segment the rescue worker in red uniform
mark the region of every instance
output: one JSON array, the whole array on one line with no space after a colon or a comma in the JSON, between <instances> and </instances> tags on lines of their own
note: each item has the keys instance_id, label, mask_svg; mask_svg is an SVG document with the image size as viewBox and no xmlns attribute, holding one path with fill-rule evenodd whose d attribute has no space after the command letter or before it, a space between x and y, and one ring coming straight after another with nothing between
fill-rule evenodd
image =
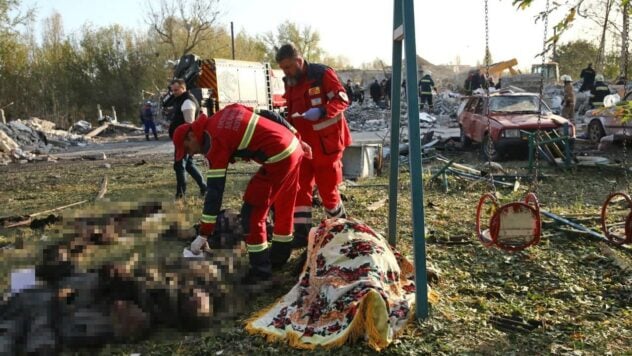
<instances>
[{"instance_id":1,"label":"rescue worker in red uniform","mask_svg":"<svg viewBox=\"0 0 632 356\"><path fill-rule=\"evenodd\" d=\"M279 49L276 55L276 61L284 72L285 93L288 109L287 119L298 131L303 139L312 149L312 158L303 160L300 167L299 190L297 195L294 216L294 247L303 247L307 245L307 236L312 225L312 199L314 183L316 185L328 217L346 217L346 212L340 197L338 186L342 181L342 156L344 148L351 144L351 135L343 112L350 104L344 87L333 69L321 64L309 63L303 59L297 48L289 43Z\"/></svg>"},{"instance_id":2,"label":"rescue worker in red uniform","mask_svg":"<svg viewBox=\"0 0 632 356\"><path fill-rule=\"evenodd\" d=\"M228 164L238 159L252 160L263 165L250 181L245 191L241 213L242 223L246 236L251 268L244 282L251 283L269 279L273 268L282 266L290 257L293 237L293 214L296 194L298 187L299 167L304 154L304 146L309 158L309 147L305 146L295 134L296 130L281 117L270 112L260 113L265 116L258 115L249 108L238 104L233 104L208 117L201 115L195 122L179 126L174 134L174 143L176 147L176 159L185 155L204 154L209 166L207 174L207 191L200 223L199 234L189 249L195 254L199 254L202 250L208 249L208 238L212 235L218 214L221 208ZM266 231L266 218L272 204L275 209L275 220L272 243L269 250Z\"/></svg>"}]
</instances>

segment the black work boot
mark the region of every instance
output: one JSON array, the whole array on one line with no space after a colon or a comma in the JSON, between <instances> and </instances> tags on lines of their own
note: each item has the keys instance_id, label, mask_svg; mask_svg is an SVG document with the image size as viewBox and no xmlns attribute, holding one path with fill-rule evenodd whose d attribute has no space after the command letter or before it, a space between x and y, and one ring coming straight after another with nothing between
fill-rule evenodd
<instances>
[{"instance_id":1,"label":"black work boot","mask_svg":"<svg viewBox=\"0 0 632 356\"><path fill-rule=\"evenodd\" d=\"M286 264L290 257L292 249L292 243L293 239L291 235L287 237L283 236L273 235L273 239L272 244L270 250L270 257L272 269L276 270L282 268Z\"/></svg>"},{"instance_id":2,"label":"black work boot","mask_svg":"<svg viewBox=\"0 0 632 356\"><path fill-rule=\"evenodd\" d=\"M149 134L144 135L146 136L146 140L149 141L150 139L149 138Z\"/></svg>"},{"instance_id":3,"label":"black work boot","mask_svg":"<svg viewBox=\"0 0 632 356\"><path fill-rule=\"evenodd\" d=\"M244 284L251 285L256 285L265 282L269 281L272 275L272 270L270 258L270 249L266 248L265 250L256 252L249 252L250 269L242 281Z\"/></svg>"},{"instance_id":4,"label":"black work boot","mask_svg":"<svg viewBox=\"0 0 632 356\"><path fill-rule=\"evenodd\" d=\"M307 247L308 242L308 238L309 232L312 226L309 224L298 223L294 225L294 238L292 242L292 248L295 249L303 248Z\"/></svg>"},{"instance_id":5,"label":"black work boot","mask_svg":"<svg viewBox=\"0 0 632 356\"><path fill-rule=\"evenodd\" d=\"M156 141L158 141L158 137L157 133L154 133L154 137Z\"/></svg>"}]
</instances>

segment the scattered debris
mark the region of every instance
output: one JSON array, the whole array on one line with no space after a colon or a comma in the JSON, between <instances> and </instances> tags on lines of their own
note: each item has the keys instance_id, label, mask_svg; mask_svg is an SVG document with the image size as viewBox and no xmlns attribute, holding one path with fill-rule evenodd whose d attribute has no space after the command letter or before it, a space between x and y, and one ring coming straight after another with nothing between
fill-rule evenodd
<instances>
[{"instance_id":1,"label":"scattered debris","mask_svg":"<svg viewBox=\"0 0 632 356\"><path fill-rule=\"evenodd\" d=\"M84 120L81 120L72 125L71 131L76 132L80 134L86 134L92 130L92 124Z\"/></svg>"},{"instance_id":2,"label":"scattered debris","mask_svg":"<svg viewBox=\"0 0 632 356\"><path fill-rule=\"evenodd\" d=\"M380 199L380 200L369 205L366 209L367 211L371 211L372 212L377 210L385 205L388 200L387 198L383 198L385 199Z\"/></svg>"},{"instance_id":3,"label":"scattered debris","mask_svg":"<svg viewBox=\"0 0 632 356\"><path fill-rule=\"evenodd\" d=\"M516 332L521 333L528 333L538 328L543 326L543 322L535 319L526 320L519 316L500 316L492 315L489 319L490 324L495 328L501 331L508 333L512 333Z\"/></svg>"}]
</instances>

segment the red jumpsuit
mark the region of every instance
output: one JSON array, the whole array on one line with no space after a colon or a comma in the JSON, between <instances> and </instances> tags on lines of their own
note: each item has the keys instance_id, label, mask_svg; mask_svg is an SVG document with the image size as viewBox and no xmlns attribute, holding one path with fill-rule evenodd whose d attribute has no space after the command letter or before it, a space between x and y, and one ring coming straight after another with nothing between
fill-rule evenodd
<instances>
[{"instance_id":1,"label":"red jumpsuit","mask_svg":"<svg viewBox=\"0 0 632 356\"><path fill-rule=\"evenodd\" d=\"M288 120L299 132L303 141L310 145L313 151L313 159L303 159L300 169L299 190L296 198L295 215L295 238L301 238L297 235L308 232L312 222L312 196L315 183L324 206L331 217L343 212L338 186L342 181L342 165L341 161L344 148L351 144L351 135L343 112L348 106L348 99L344 87L338 78L334 70L324 65L305 62L306 72L296 85L292 86L285 84L285 95L288 105ZM301 114L313 107L324 108L325 114L318 121L310 121L303 118L292 118L295 113Z\"/></svg>"},{"instance_id":2,"label":"red jumpsuit","mask_svg":"<svg viewBox=\"0 0 632 356\"><path fill-rule=\"evenodd\" d=\"M207 176L207 189L200 229L200 235L210 236L213 231L217 216L220 211L225 184L227 165L237 159L253 160L263 165L248 184L243 198L242 223L247 233L246 241L249 252L262 252L268 247L265 221L270 207L275 204L275 219L273 240L284 241L291 241L293 229L293 210L298 184L299 167L303 156L303 151L297 138L291 131L276 122L258 115L248 108L234 103L221 110L209 118L202 116L191 125L198 142L205 142L205 135L210 136L210 149L205 155L209 165Z\"/></svg>"}]
</instances>

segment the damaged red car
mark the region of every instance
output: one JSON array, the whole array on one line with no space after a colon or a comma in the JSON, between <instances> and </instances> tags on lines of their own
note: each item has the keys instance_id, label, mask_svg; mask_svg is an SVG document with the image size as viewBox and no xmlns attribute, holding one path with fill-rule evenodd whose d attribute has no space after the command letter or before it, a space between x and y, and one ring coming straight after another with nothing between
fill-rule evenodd
<instances>
[{"instance_id":1,"label":"damaged red car","mask_svg":"<svg viewBox=\"0 0 632 356\"><path fill-rule=\"evenodd\" d=\"M556 131L561 137L563 133L563 125L569 123L569 134L574 140L575 134L575 126L563 117L553 114L544 101L540 106L540 99L537 94L527 93L517 93L502 91L490 95L488 99L486 96L473 96L466 99L462 106L459 114L460 136L463 147L470 146L473 142L481 144L482 154L485 159L499 160L509 155L519 154L523 155L528 152L528 133L538 131L538 113L541 107L542 113L539 127L543 131ZM487 113L487 100L489 100L489 110Z\"/></svg>"}]
</instances>

